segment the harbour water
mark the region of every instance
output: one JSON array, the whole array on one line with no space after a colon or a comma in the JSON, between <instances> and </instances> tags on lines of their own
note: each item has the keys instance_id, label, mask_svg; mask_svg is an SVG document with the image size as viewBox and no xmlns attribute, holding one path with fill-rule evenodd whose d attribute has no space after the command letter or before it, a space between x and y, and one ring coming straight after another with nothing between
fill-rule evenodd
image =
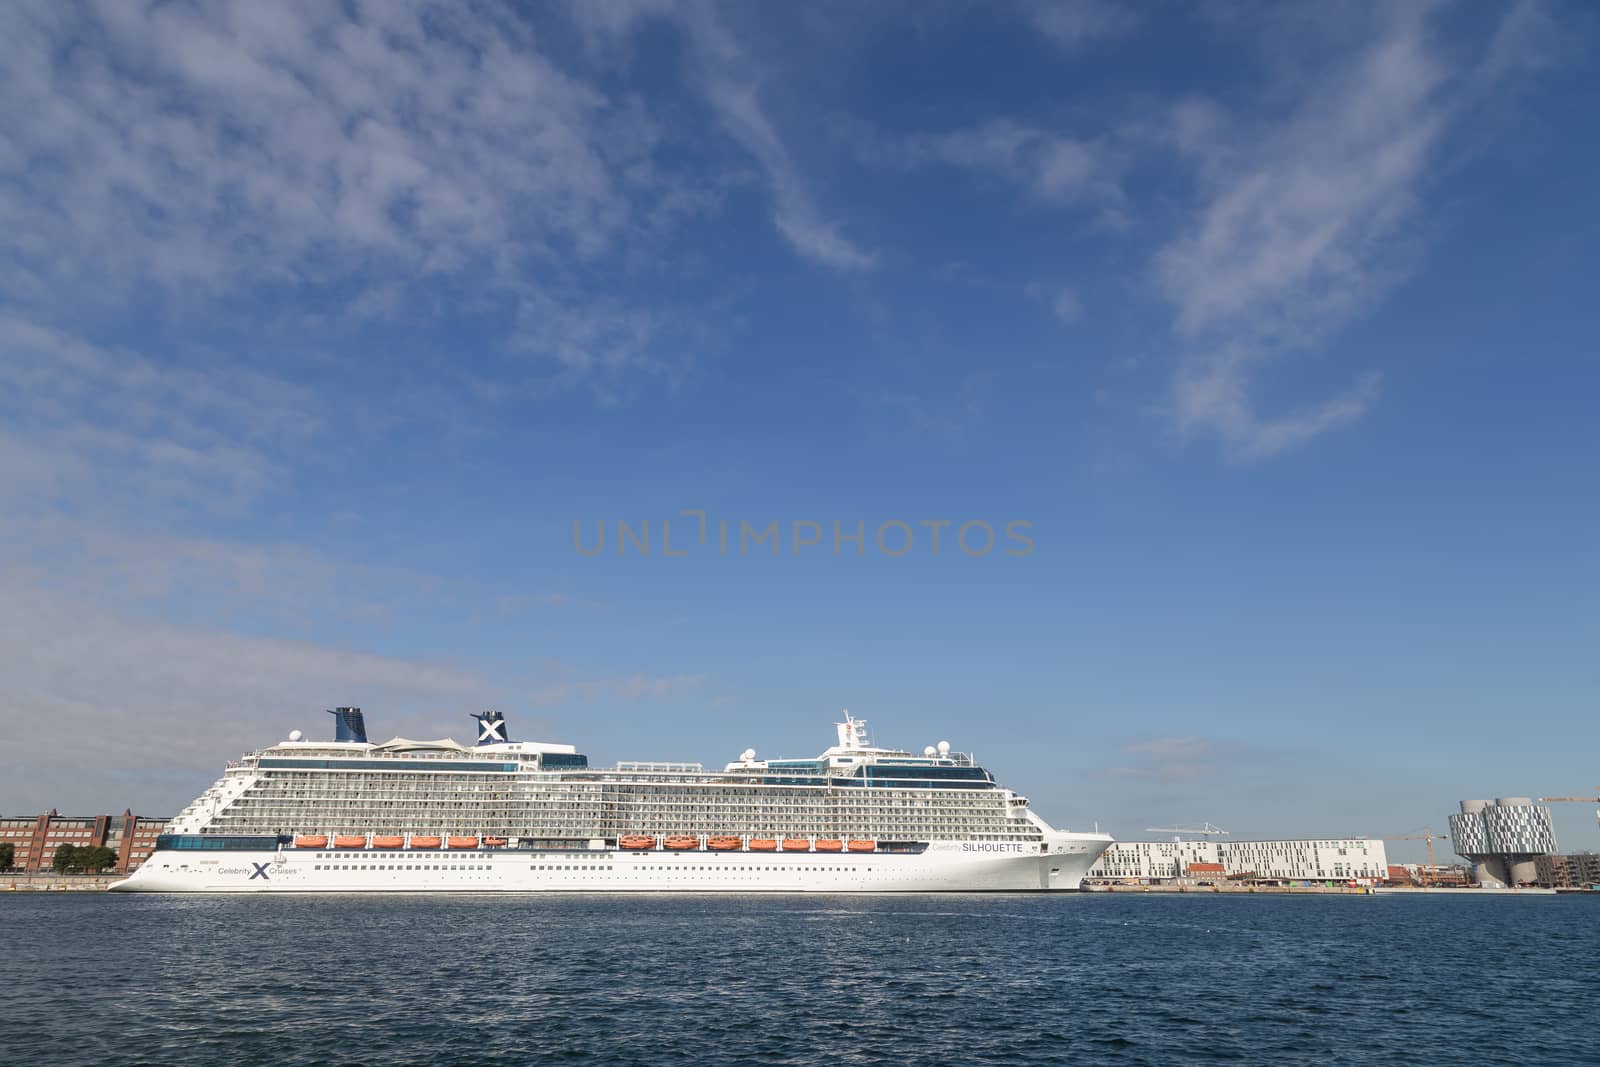
<instances>
[{"instance_id":1,"label":"harbour water","mask_svg":"<svg viewBox=\"0 0 1600 1067\"><path fill-rule=\"evenodd\" d=\"M7 978L0 1002L0 1060L8 1063L579 1064L1080 1064L1464 1062L1593 1063L1600 998L1592 967L1600 954L1600 899L1061 895L838 897L740 896L565 896L245 897L14 893L1 898Z\"/></svg>"}]
</instances>

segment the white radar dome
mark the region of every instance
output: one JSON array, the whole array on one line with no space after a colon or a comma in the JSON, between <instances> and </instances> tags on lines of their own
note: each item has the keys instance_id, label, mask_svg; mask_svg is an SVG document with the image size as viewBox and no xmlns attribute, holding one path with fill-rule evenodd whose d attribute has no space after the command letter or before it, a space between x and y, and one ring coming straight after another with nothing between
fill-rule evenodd
<instances>
[{"instance_id":1,"label":"white radar dome","mask_svg":"<svg viewBox=\"0 0 1600 1067\"><path fill-rule=\"evenodd\" d=\"M300 730L296 729L289 732L288 736L288 740L292 742L297 742L303 739L303 734Z\"/></svg>"},{"instance_id":2,"label":"white radar dome","mask_svg":"<svg viewBox=\"0 0 1600 1067\"><path fill-rule=\"evenodd\" d=\"M938 752L942 756L947 756L951 749L950 741L942 740L937 745Z\"/></svg>"},{"instance_id":3,"label":"white radar dome","mask_svg":"<svg viewBox=\"0 0 1600 1067\"><path fill-rule=\"evenodd\" d=\"M756 751L752 748L747 748L741 755L741 760L747 762L755 760L756 756Z\"/></svg>"},{"instance_id":4,"label":"white radar dome","mask_svg":"<svg viewBox=\"0 0 1600 1067\"><path fill-rule=\"evenodd\" d=\"M933 745L925 746L924 753L925 757L934 757L937 753L937 749Z\"/></svg>"}]
</instances>

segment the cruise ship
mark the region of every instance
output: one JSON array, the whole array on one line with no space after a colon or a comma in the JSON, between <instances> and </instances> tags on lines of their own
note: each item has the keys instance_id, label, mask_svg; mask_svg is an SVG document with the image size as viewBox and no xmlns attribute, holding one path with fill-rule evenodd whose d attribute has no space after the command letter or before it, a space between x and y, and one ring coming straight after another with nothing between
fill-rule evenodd
<instances>
[{"instance_id":1,"label":"cruise ship","mask_svg":"<svg viewBox=\"0 0 1600 1067\"><path fill-rule=\"evenodd\" d=\"M222 777L171 822L148 860L113 891L186 892L909 892L1077 890L1087 870L1113 842L1105 833L1055 830L1031 810L1027 798L1003 787L972 757L941 741L918 754L872 745L865 721L844 713L835 744L813 758L761 759L750 749L718 772L690 762L627 762L596 769L572 745L512 741L501 713L477 714L478 742L470 747L451 740L369 742L360 708L336 708L334 741L304 740L300 733L229 763Z\"/></svg>"}]
</instances>

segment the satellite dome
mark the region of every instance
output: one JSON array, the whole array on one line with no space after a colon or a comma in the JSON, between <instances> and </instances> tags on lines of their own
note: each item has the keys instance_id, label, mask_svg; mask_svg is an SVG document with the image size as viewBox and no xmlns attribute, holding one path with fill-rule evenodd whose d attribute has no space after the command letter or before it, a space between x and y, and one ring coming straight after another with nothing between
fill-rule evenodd
<instances>
[{"instance_id":1,"label":"satellite dome","mask_svg":"<svg viewBox=\"0 0 1600 1067\"><path fill-rule=\"evenodd\" d=\"M938 751L941 756L947 756L952 748L949 741L945 740L941 740L937 746Z\"/></svg>"},{"instance_id":2,"label":"satellite dome","mask_svg":"<svg viewBox=\"0 0 1600 1067\"><path fill-rule=\"evenodd\" d=\"M752 748L747 748L741 755L741 760L747 762L754 761L756 757L756 751Z\"/></svg>"},{"instance_id":3,"label":"satellite dome","mask_svg":"<svg viewBox=\"0 0 1600 1067\"><path fill-rule=\"evenodd\" d=\"M934 745L925 746L924 753L925 757L933 757L937 755L937 750Z\"/></svg>"},{"instance_id":4,"label":"satellite dome","mask_svg":"<svg viewBox=\"0 0 1600 1067\"><path fill-rule=\"evenodd\" d=\"M303 739L303 733L297 729L293 729L288 735L288 740L292 742L297 742Z\"/></svg>"}]
</instances>

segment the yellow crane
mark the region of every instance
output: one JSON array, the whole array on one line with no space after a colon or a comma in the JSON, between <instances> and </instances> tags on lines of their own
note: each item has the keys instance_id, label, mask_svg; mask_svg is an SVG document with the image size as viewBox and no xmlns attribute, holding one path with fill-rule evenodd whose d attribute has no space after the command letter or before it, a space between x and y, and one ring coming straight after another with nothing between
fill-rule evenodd
<instances>
[{"instance_id":1,"label":"yellow crane","mask_svg":"<svg viewBox=\"0 0 1600 1067\"><path fill-rule=\"evenodd\" d=\"M1434 839L1449 842L1448 835L1435 833L1430 827L1423 827L1421 831L1406 834L1386 836L1381 839L1387 841L1414 840L1424 840L1427 846L1428 866L1421 874L1419 879L1423 887L1427 886L1429 873L1437 870L1433 845Z\"/></svg>"}]
</instances>

